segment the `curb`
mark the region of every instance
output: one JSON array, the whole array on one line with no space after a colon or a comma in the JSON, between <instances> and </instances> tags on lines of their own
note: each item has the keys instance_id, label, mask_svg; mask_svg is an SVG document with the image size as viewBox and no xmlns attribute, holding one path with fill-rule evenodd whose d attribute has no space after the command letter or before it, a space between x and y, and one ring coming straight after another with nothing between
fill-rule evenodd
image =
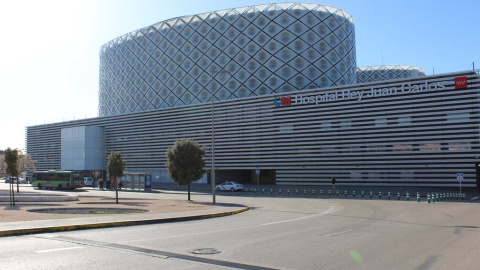
<instances>
[{"instance_id":1,"label":"curb","mask_svg":"<svg viewBox=\"0 0 480 270\"><path fill-rule=\"evenodd\" d=\"M208 214L196 215L180 217L164 218L154 219L110 222L98 223L71 225L54 226L38 228L19 229L13 230L0 231L0 237L9 236L44 233L66 231L100 228L118 227L127 226L142 225L153 224L168 223L186 221L204 219L213 218L237 214L243 212L250 210L249 206L236 210L212 214Z\"/></svg>"},{"instance_id":2,"label":"curb","mask_svg":"<svg viewBox=\"0 0 480 270\"><path fill-rule=\"evenodd\" d=\"M38 195L26 194L28 195L22 194L24 195L15 195L15 203L20 202L61 202L72 201L76 201L80 200L78 195L73 195L69 194L65 195ZM0 195L0 202L10 202L10 197L8 196Z\"/></svg>"}]
</instances>

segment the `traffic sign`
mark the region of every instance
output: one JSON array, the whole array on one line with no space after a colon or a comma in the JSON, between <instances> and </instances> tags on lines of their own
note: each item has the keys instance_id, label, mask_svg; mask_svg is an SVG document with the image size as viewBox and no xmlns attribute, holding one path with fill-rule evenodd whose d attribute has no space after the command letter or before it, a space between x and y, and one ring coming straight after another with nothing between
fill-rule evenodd
<instances>
[{"instance_id":1,"label":"traffic sign","mask_svg":"<svg viewBox=\"0 0 480 270\"><path fill-rule=\"evenodd\" d=\"M457 179L458 181L462 181L464 178L464 174L462 173L457 173L456 176L457 174Z\"/></svg>"},{"instance_id":2,"label":"traffic sign","mask_svg":"<svg viewBox=\"0 0 480 270\"><path fill-rule=\"evenodd\" d=\"M260 170L258 169L256 169L256 175L259 175L260 174Z\"/></svg>"}]
</instances>

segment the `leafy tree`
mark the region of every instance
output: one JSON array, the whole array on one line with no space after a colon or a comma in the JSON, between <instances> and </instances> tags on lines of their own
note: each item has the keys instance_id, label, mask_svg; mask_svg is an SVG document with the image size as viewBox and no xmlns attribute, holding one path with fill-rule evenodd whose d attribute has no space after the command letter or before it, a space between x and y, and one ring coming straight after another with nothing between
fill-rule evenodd
<instances>
[{"instance_id":1,"label":"leafy tree","mask_svg":"<svg viewBox=\"0 0 480 270\"><path fill-rule=\"evenodd\" d=\"M17 150L18 155L17 166L19 175L21 175L23 171L24 172L31 172L36 171L36 168L35 163L37 163L37 161L33 159L31 155L25 154L20 150ZM6 168L7 166L6 164L4 155L3 155L1 156L0 157L0 168ZM2 174L1 174L0 176L6 176Z\"/></svg>"},{"instance_id":2,"label":"leafy tree","mask_svg":"<svg viewBox=\"0 0 480 270\"><path fill-rule=\"evenodd\" d=\"M121 153L112 151L109 156L108 159L108 165L107 163L109 177L113 177L114 179L114 183L116 195L116 204L118 204L118 189L117 180L124 175L124 170L126 166L126 161L123 160Z\"/></svg>"},{"instance_id":3,"label":"leafy tree","mask_svg":"<svg viewBox=\"0 0 480 270\"><path fill-rule=\"evenodd\" d=\"M16 149L12 150L11 148L7 148L4 153L4 158L6 165L6 173L11 176L12 179L14 177L17 178L19 174L18 167L18 150ZM10 181L10 199L11 197L10 205L15 205L15 203L13 181ZM17 182L17 193L18 191L18 180Z\"/></svg>"},{"instance_id":4,"label":"leafy tree","mask_svg":"<svg viewBox=\"0 0 480 270\"><path fill-rule=\"evenodd\" d=\"M174 143L173 147L168 149L166 153L167 159L168 176L174 180L178 187L188 187L188 199L190 202L190 184L195 181L199 180L206 173L205 166L206 163L204 157L206 151L204 147L200 147L198 143L190 139L178 140Z\"/></svg>"},{"instance_id":5,"label":"leafy tree","mask_svg":"<svg viewBox=\"0 0 480 270\"><path fill-rule=\"evenodd\" d=\"M20 150L18 150L18 169L20 173L25 171L28 172L32 172L36 171L36 167L35 164L37 161L32 159L31 155L25 154Z\"/></svg>"}]
</instances>

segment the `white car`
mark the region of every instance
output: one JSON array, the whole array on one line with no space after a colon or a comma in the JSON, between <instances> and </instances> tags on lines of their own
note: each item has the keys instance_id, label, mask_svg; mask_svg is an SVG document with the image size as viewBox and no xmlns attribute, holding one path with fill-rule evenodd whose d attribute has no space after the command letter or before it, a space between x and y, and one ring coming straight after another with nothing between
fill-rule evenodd
<instances>
[{"instance_id":1,"label":"white car","mask_svg":"<svg viewBox=\"0 0 480 270\"><path fill-rule=\"evenodd\" d=\"M216 186L216 191L237 191L245 189L243 185L233 181L226 181L221 184Z\"/></svg>"}]
</instances>

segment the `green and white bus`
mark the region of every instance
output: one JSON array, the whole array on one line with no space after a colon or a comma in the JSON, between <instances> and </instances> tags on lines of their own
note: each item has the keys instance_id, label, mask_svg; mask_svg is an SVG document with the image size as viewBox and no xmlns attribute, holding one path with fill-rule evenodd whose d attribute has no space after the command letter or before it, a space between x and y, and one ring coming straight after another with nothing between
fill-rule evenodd
<instances>
[{"instance_id":1,"label":"green and white bus","mask_svg":"<svg viewBox=\"0 0 480 270\"><path fill-rule=\"evenodd\" d=\"M80 172L64 171L48 170L50 171L37 171L33 173L32 180L32 186L39 188L37 189L47 188L68 189L72 189L84 187L83 176Z\"/></svg>"}]
</instances>

